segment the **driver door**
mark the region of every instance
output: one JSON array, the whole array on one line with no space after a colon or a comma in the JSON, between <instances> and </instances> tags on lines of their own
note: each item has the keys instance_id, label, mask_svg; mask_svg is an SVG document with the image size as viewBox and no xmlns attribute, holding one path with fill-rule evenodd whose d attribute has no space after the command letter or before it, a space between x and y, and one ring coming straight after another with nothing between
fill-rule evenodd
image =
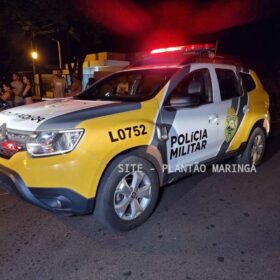
<instances>
[{"instance_id":1,"label":"driver door","mask_svg":"<svg viewBox=\"0 0 280 280\"><path fill-rule=\"evenodd\" d=\"M171 93L162 111L162 118L163 124L167 127L168 137L166 144L166 148L168 168L168 172L172 173L178 170L178 167L200 163L214 157L217 153L219 147L218 138L218 127L219 123L218 106L213 100L213 90L210 71L208 68L203 68L199 69L194 69L181 80ZM172 100L180 100L187 96L191 97L191 95L196 95L194 100L199 100L199 103L194 105L187 105L180 107L174 107Z\"/></svg>"}]
</instances>

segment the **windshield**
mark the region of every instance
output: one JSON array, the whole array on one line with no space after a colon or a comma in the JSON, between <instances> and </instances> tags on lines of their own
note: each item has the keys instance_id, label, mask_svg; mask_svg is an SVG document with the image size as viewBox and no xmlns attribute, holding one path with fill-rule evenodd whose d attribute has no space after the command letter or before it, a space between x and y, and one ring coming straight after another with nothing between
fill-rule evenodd
<instances>
[{"instance_id":1,"label":"windshield","mask_svg":"<svg viewBox=\"0 0 280 280\"><path fill-rule=\"evenodd\" d=\"M136 70L119 72L111 75L105 78L94 84L79 95L75 97L76 99L87 100L99 100L134 101L141 101L149 99L153 97L166 83L170 78L173 73L178 69L174 68L165 68L163 69L158 69Z\"/></svg>"}]
</instances>

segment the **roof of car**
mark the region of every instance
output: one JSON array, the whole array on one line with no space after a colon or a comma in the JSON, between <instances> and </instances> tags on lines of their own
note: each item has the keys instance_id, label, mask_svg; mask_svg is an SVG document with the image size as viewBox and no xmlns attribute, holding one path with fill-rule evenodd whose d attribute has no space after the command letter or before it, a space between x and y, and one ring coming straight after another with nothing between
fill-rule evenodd
<instances>
[{"instance_id":1,"label":"roof of car","mask_svg":"<svg viewBox=\"0 0 280 280\"><path fill-rule=\"evenodd\" d=\"M154 69L175 68L179 69L185 66L196 63L205 64L215 64L233 66L233 65L240 69L245 69L242 65L235 60L230 58L220 57L222 56L216 56L212 58L199 56L194 56L190 57L187 57L179 62L175 63L164 63L164 61L161 62L163 63L156 64L152 64L152 60L150 63L145 64L142 62L138 62L134 64L131 65L122 71L143 70Z\"/></svg>"},{"instance_id":2,"label":"roof of car","mask_svg":"<svg viewBox=\"0 0 280 280\"><path fill-rule=\"evenodd\" d=\"M209 64L215 64L231 66L235 66L239 69L246 69L241 66L242 64L236 58L228 56L217 56L217 50L218 40L215 45L211 43L205 43L191 44L178 46L166 47L152 50L148 52L143 53L142 58L131 65L127 67L127 69L134 70L154 69L158 68L167 67L181 67L196 63Z\"/></svg>"},{"instance_id":3,"label":"roof of car","mask_svg":"<svg viewBox=\"0 0 280 280\"><path fill-rule=\"evenodd\" d=\"M168 69L175 68L179 69L185 66L183 65L169 64L171 65L145 65L137 66L131 65L126 68L120 71L131 71L136 70L134 71L141 70L148 70L157 69L159 70L164 69Z\"/></svg>"},{"instance_id":4,"label":"roof of car","mask_svg":"<svg viewBox=\"0 0 280 280\"><path fill-rule=\"evenodd\" d=\"M147 55L130 65L129 68L135 68L148 69L162 66L163 67L180 67L194 63L202 63L219 64L230 65L241 66L237 59L227 56L217 56L213 54L205 52L204 53L192 52L194 53L186 52L188 53L179 52L174 53L162 53L154 55Z\"/></svg>"}]
</instances>

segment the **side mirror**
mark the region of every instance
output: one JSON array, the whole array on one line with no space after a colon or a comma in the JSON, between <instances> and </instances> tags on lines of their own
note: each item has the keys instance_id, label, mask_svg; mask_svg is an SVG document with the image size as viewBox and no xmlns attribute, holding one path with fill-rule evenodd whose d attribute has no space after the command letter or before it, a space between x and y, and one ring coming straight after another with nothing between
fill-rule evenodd
<instances>
[{"instance_id":1,"label":"side mirror","mask_svg":"<svg viewBox=\"0 0 280 280\"><path fill-rule=\"evenodd\" d=\"M191 107L198 106L200 102L200 100L199 96L192 94L194 95L189 95L182 97L171 97L168 108L169 107L173 107L177 109L183 108L182 109Z\"/></svg>"}]
</instances>

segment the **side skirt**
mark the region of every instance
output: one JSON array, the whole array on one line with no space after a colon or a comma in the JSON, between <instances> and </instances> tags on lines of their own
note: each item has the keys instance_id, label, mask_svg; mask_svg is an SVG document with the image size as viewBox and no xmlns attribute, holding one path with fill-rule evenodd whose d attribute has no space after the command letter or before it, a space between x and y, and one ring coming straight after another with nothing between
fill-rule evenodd
<instances>
[{"instance_id":1,"label":"side skirt","mask_svg":"<svg viewBox=\"0 0 280 280\"><path fill-rule=\"evenodd\" d=\"M215 164L223 162L223 161L237 156L243 153L246 148L247 144L247 142L243 142L237 150L214 157L207 160L199 163L199 165L205 165L208 167L213 164ZM176 181L184 178L187 176L197 173L196 170L192 171L191 172L192 168L190 168L191 170L186 172L178 171L179 172L174 172L169 174L165 174L164 182L164 186L165 185L172 183Z\"/></svg>"}]
</instances>

